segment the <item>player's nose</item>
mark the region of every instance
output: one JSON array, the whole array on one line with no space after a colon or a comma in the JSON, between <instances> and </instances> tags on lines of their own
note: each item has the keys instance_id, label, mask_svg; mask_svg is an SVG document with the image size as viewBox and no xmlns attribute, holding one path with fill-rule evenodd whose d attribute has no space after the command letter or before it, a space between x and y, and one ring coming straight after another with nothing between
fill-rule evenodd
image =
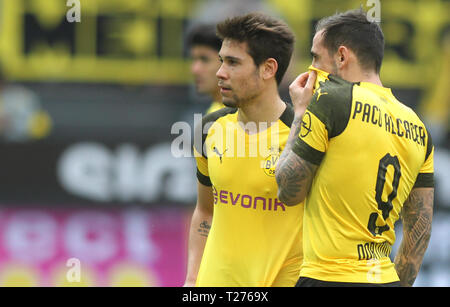
<instances>
[{"instance_id":1,"label":"player's nose","mask_svg":"<svg viewBox=\"0 0 450 307\"><path fill-rule=\"evenodd\" d=\"M227 79L228 77L228 75L225 68L224 67L223 63L219 68L217 72L216 73L217 78L222 79Z\"/></svg>"},{"instance_id":2,"label":"player's nose","mask_svg":"<svg viewBox=\"0 0 450 307\"><path fill-rule=\"evenodd\" d=\"M194 61L191 65L191 73L195 74L199 74L201 70L201 64L196 61Z\"/></svg>"}]
</instances>

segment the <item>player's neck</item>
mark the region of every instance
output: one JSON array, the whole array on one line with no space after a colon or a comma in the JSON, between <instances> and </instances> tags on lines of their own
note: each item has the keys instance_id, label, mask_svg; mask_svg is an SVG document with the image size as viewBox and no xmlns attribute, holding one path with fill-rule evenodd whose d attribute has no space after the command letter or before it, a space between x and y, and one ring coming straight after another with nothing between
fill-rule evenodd
<instances>
[{"instance_id":1,"label":"player's neck","mask_svg":"<svg viewBox=\"0 0 450 307\"><path fill-rule=\"evenodd\" d=\"M372 72L365 71L360 69L356 68L341 72L342 78L350 82L366 82L375 84L379 86L383 87L379 74Z\"/></svg>"},{"instance_id":2,"label":"player's neck","mask_svg":"<svg viewBox=\"0 0 450 307\"><path fill-rule=\"evenodd\" d=\"M286 104L282 100L279 95L277 87L274 89L268 89L262 92L256 97L250 101L247 101L243 106L239 108L238 115L238 121L243 123L244 125L250 122L259 123L267 123L269 128L272 122L277 122L279 118L286 109Z\"/></svg>"}]
</instances>

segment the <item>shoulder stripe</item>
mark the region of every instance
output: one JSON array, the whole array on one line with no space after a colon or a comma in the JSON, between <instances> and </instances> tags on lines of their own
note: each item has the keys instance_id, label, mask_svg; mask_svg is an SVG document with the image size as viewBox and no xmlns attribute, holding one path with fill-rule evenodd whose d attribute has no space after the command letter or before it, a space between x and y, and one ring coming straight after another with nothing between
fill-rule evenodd
<instances>
[{"instance_id":1,"label":"shoulder stripe","mask_svg":"<svg viewBox=\"0 0 450 307\"><path fill-rule=\"evenodd\" d=\"M237 109L238 108L232 108L226 107L206 115L202 118L202 122L201 125L197 125L195 128L194 135L202 135L202 140L201 144L194 143L194 146L197 152L202 154L203 157L207 158L203 150L203 146L207 137L209 129L205 133L204 129L207 124L211 124L210 125L216 121L220 118L226 116L226 115L236 113ZM198 130L200 129L201 131Z\"/></svg>"},{"instance_id":2,"label":"shoulder stripe","mask_svg":"<svg viewBox=\"0 0 450 307\"><path fill-rule=\"evenodd\" d=\"M294 115L295 116L293 108L288 104L286 104L286 108L282 115L280 116L280 120L288 127L290 128L294 119Z\"/></svg>"},{"instance_id":3,"label":"shoulder stripe","mask_svg":"<svg viewBox=\"0 0 450 307\"><path fill-rule=\"evenodd\" d=\"M308 108L326 127L330 139L339 135L344 131L348 124L350 118L353 95L353 90L355 83L351 83L333 75L329 75L329 80L320 83L320 86L315 93Z\"/></svg>"}]
</instances>

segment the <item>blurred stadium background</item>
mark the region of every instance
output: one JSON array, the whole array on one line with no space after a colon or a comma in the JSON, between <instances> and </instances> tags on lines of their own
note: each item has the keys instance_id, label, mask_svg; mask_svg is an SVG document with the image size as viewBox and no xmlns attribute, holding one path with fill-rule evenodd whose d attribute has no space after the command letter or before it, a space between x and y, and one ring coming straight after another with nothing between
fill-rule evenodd
<instances>
[{"instance_id":1,"label":"blurred stadium background","mask_svg":"<svg viewBox=\"0 0 450 307\"><path fill-rule=\"evenodd\" d=\"M172 125L179 120L193 121L193 112L203 112L208 106L208 100L196 95L191 83L188 54L184 42L187 29L197 21L216 21L235 13L256 10L269 12L284 19L296 32L297 42L295 58L281 90L282 96L287 98L287 85L295 74L305 71L310 62L309 51L314 23L323 16L361 6L369 10L371 1L291 0L242 0L238 1L188 0L81 0L81 22L68 23L66 0L2 0L0 4L0 166L0 286L180 286L184 281L188 224L195 203L196 191L195 163L191 158L173 158L170 151ZM450 40L450 0L381 0L381 19L386 38L386 49L382 75L385 86L392 87L399 99L418 112L431 131L436 148L435 157L436 191L432 238L416 286L450 286L450 136L449 132ZM81 263L81 281L73 284L66 279L69 258L78 258Z\"/></svg>"}]
</instances>

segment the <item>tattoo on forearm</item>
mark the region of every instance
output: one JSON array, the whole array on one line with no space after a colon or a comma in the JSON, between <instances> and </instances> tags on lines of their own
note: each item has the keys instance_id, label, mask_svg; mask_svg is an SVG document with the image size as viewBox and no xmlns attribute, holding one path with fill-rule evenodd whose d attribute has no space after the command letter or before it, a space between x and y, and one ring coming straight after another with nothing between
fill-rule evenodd
<instances>
[{"instance_id":1,"label":"tattoo on forearm","mask_svg":"<svg viewBox=\"0 0 450 307\"><path fill-rule=\"evenodd\" d=\"M412 286L417 276L426 250L431 236L431 226L433 210L433 199L434 189L428 189L424 191L412 191L403 209L402 215L403 225L403 239L396 257L395 258L395 266L400 279L401 284L405 286Z\"/></svg>"},{"instance_id":2,"label":"tattoo on forearm","mask_svg":"<svg viewBox=\"0 0 450 307\"><path fill-rule=\"evenodd\" d=\"M198 231L199 235L206 237L208 237L211 226L206 219L199 224L199 227L197 231Z\"/></svg>"}]
</instances>

